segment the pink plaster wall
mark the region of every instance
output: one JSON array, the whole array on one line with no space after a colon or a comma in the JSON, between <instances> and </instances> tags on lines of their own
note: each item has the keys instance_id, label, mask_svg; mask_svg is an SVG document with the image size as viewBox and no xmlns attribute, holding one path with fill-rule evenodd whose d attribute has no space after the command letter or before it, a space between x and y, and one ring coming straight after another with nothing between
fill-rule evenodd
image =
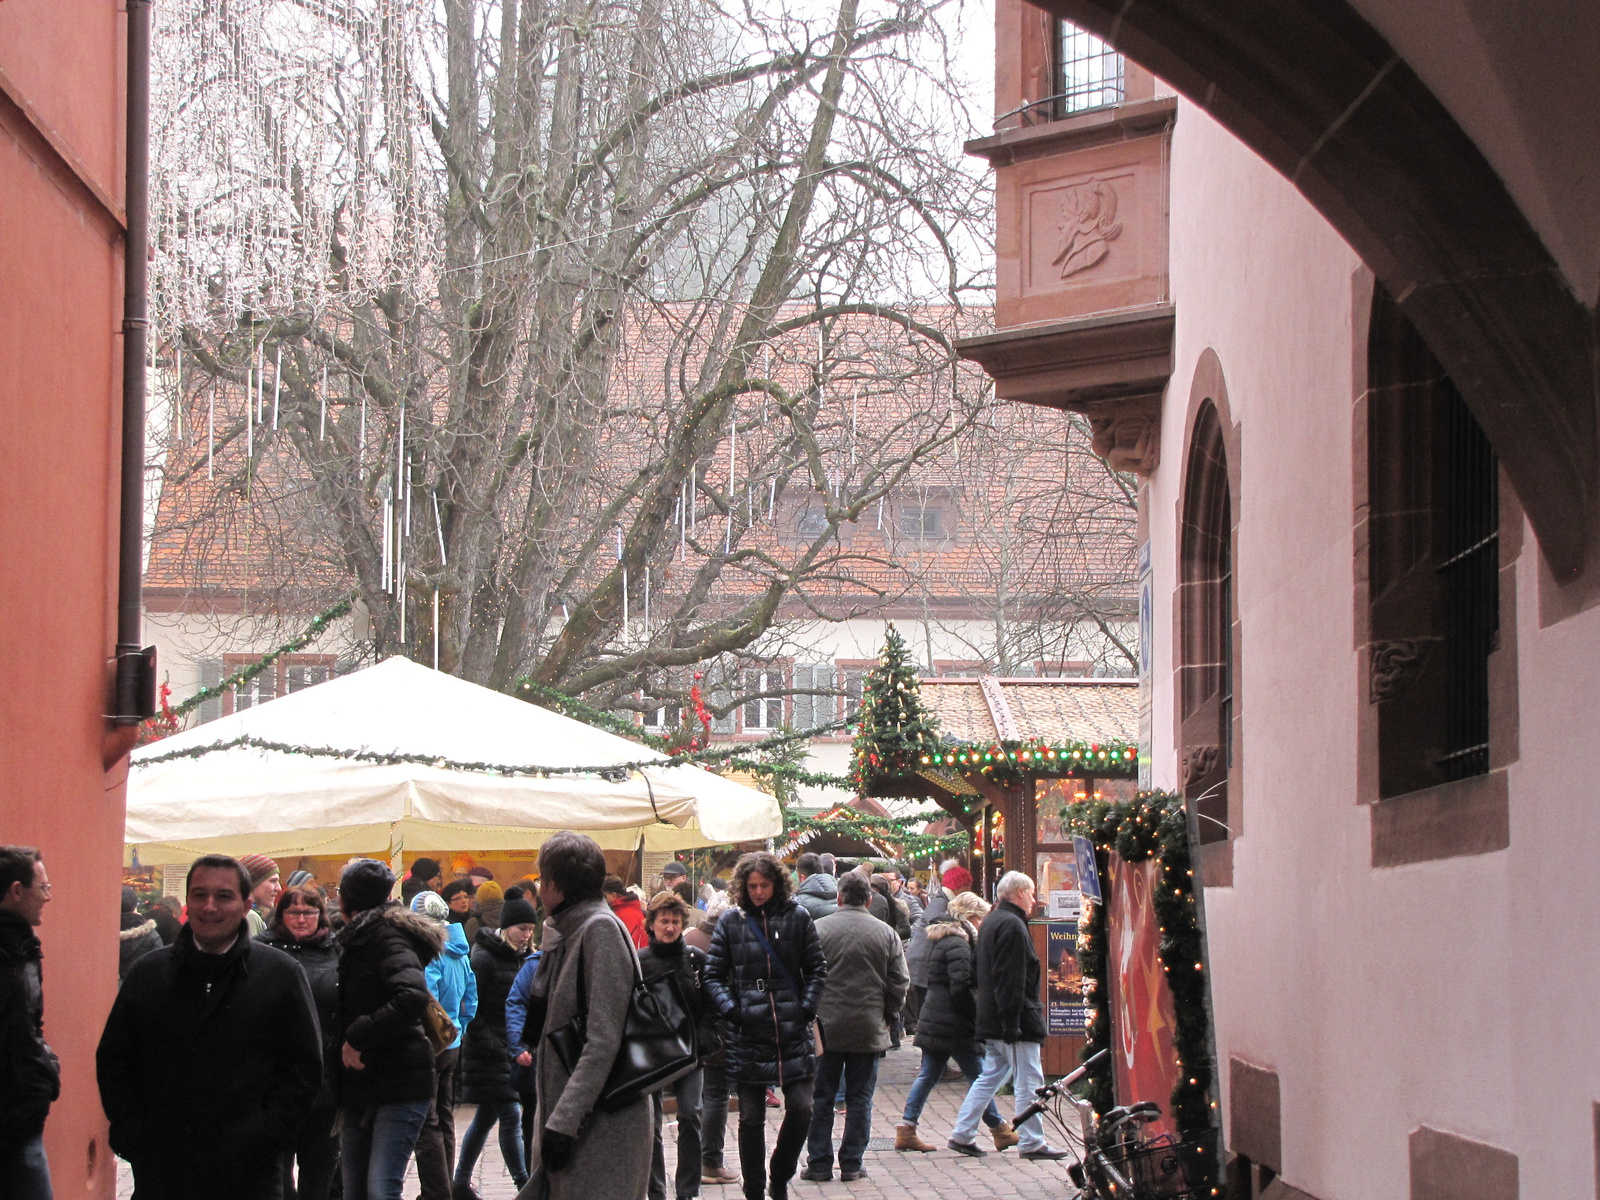
<instances>
[{"instance_id":1,"label":"pink plaster wall","mask_svg":"<svg viewBox=\"0 0 1600 1200\"><path fill-rule=\"evenodd\" d=\"M1209 347L1219 355L1241 440L1242 488L1236 576L1241 618L1239 703L1243 717L1243 834L1234 845L1234 887L1207 892L1220 1061L1237 1054L1280 1075L1285 1180L1322 1200L1400 1200L1408 1195L1408 1134L1422 1123L1518 1153L1524 1197L1594 1195L1595 1155L1590 1102L1599 1095L1600 891L1593 882L1600 818L1591 781L1600 770L1599 610L1539 631L1532 534L1518 568L1522 760L1510 768L1512 848L1502 853L1381 870L1370 867L1369 811L1356 802L1356 717L1365 698L1354 627L1352 417L1366 350L1353 344L1352 306L1359 260L1286 181L1187 103L1173 135L1171 273L1177 309L1176 364L1162 420L1163 464L1148 486L1155 581L1155 782L1175 786L1172 614L1187 402L1198 356Z\"/></svg>"}]
</instances>

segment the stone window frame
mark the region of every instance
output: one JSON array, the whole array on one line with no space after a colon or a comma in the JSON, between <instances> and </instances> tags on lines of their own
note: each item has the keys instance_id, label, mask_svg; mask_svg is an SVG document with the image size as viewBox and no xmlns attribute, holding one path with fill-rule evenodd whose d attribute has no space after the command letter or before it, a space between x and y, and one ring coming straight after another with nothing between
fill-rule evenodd
<instances>
[{"instance_id":1,"label":"stone window frame","mask_svg":"<svg viewBox=\"0 0 1600 1200\"><path fill-rule=\"evenodd\" d=\"M1176 505L1175 526L1179 532L1178 585L1173 609L1174 683L1174 740L1180 751L1180 784L1187 798L1194 799L1221 782L1224 800L1221 806L1209 806L1199 823L1201 880L1205 887L1230 887L1233 881L1233 843L1244 831L1243 782L1243 655L1239 619L1239 539L1242 481L1242 438L1239 424L1233 418L1222 364L1215 350L1208 347L1196 363L1185 421L1183 486ZM1215 502L1220 497L1227 501L1231 598L1223 640L1231 647L1232 714L1228 746L1222 746L1214 692L1187 704L1185 697L1194 691L1193 676L1203 669L1200 624L1214 598L1207 594L1213 581L1190 576L1201 565L1193 559L1194 504ZM1222 822L1223 836L1207 834L1219 827L1212 822ZM1197 436L1208 439L1206 447L1197 446Z\"/></svg>"},{"instance_id":2,"label":"stone window frame","mask_svg":"<svg viewBox=\"0 0 1600 1200\"><path fill-rule=\"evenodd\" d=\"M1369 435L1370 389L1368 354L1376 282L1371 269L1359 267L1352 276L1352 387L1353 641L1357 666L1356 801L1371 810L1370 862L1376 869L1496 852L1510 847L1508 766L1519 758L1519 723L1516 566L1523 548L1524 513L1503 466L1498 475L1500 515L1499 645L1489 658L1490 737L1489 772L1388 797L1380 795L1378 712L1371 700L1373 641L1369 571L1370 536L1369 473L1371 450Z\"/></svg>"}]
</instances>

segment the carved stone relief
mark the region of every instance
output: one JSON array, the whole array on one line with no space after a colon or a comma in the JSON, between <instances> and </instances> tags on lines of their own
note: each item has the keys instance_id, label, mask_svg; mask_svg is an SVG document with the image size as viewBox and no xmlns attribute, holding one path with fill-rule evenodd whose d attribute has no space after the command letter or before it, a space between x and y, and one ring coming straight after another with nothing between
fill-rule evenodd
<instances>
[{"instance_id":1,"label":"carved stone relief","mask_svg":"<svg viewBox=\"0 0 1600 1200\"><path fill-rule=\"evenodd\" d=\"M1377 704L1392 698L1400 693L1420 674L1427 655L1429 642L1437 639L1394 639L1372 643L1369 691L1370 703Z\"/></svg>"},{"instance_id":2,"label":"carved stone relief","mask_svg":"<svg viewBox=\"0 0 1600 1200\"><path fill-rule=\"evenodd\" d=\"M1183 783L1185 788L1191 786L1208 775L1215 769L1220 757L1220 747L1216 745L1199 745L1191 747L1185 752L1182 765Z\"/></svg>"},{"instance_id":3,"label":"carved stone relief","mask_svg":"<svg viewBox=\"0 0 1600 1200\"><path fill-rule=\"evenodd\" d=\"M1147 477L1153 474L1159 463L1159 430L1156 413L1142 411L1112 415L1090 416L1092 450L1114 470L1132 472Z\"/></svg>"},{"instance_id":4,"label":"carved stone relief","mask_svg":"<svg viewBox=\"0 0 1600 1200\"><path fill-rule=\"evenodd\" d=\"M1060 239L1052 264L1060 268L1060 277L1064 279L1096 265L1107 257L1110 251L1109 243L1120 235L1123 227L1116 220L1118 200L1115 188L1106 180L1093 180L1064 189L1058 205L1057 222Z\"/></svg>"}]
</instances>

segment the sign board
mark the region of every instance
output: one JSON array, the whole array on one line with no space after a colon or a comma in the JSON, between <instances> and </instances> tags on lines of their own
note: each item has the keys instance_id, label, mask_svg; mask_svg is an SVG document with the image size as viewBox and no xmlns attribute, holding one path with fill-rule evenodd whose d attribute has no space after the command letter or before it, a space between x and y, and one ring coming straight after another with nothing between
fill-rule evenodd
<instances>
[{"instance_id":1,"label":"sign board","mask_svg":"<svg viewBox=\"0 0 1600 1200\"><path fill-rule=\"evenodd\" d=\"M676 857L671 851L656 851L644 850L641 854L641 882L647 891L657 886L662 869Z\"/></svg>"},{"instance_id":2,"label":"sign board","mask_svg":"<svg viewBox=\"0 0 1600 1200\"><path fill-rule=\"evenodd\" d=\"M1107 920L1108 972L1115 1101L1124 1105L1150 1099L1163 1103L1163 1117L1146 1127L1149 1135L1176 1131L1166 1104L1180 1076L1174 1040L1175 1028L1174 1004L1160 955L1161 932L1153 904L1161 867L1157 857L1129 864L1113 853L1109 859Z\"/></svg>"},{"instance_id":3,"label":"sign board","mask_svg":"<svg viewBox=\"0 0 1600 1200\"><path fill-rule=\"evenodd\" d=\"M1046 924L1047 967L1045 1004L1047 1034L1053 1036L1067 1034L1082 1034L1086 1027L1086 1009L1082 993L1082 974L1077 951L1078 926L1076 921L1052 921Z\"/></svg>"},{"instance_id":4,"label":"sign board","mask_svg":"<svg viewBox=\"0 0 1600 1200\"><path fill-rule=\"evenodd\" d=\"M1078 872L1078 885L1083 898L1093 903L1103 903L1103 899L1093 844L1089 838L1080 835L1072 837Z\"/></svg>"}]
</instances>

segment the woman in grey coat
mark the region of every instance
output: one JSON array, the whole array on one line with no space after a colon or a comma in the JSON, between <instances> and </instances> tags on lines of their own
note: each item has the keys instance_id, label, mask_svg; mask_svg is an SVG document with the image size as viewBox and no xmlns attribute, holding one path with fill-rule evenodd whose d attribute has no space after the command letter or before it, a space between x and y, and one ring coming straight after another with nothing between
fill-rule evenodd
<instances>
[{"instance_id":1,"label":"woman in grey coat","mask_svg":"<svg viewBox=\"0 0 1600 1200\"><path fill-rule=\"evenodd\" d=\"M542 962L534 980L523 1041L539 1037L536 1061L538 1095L533 1137L532 1176L517 1200L639 1200L648 1186L654 1135L651 1107L644 1096L614 1113L593 1110L621 1044L624 1023L638 966L633 941L601 897L607 868L602 850L592 838L565 831L545 842L540 852L540 897L548 915L543 928ZM587 1037L573 1072L566 1071L545 1034L565 1026L580 1013L586 1014Z\"/></svg>"}]
</instances>

